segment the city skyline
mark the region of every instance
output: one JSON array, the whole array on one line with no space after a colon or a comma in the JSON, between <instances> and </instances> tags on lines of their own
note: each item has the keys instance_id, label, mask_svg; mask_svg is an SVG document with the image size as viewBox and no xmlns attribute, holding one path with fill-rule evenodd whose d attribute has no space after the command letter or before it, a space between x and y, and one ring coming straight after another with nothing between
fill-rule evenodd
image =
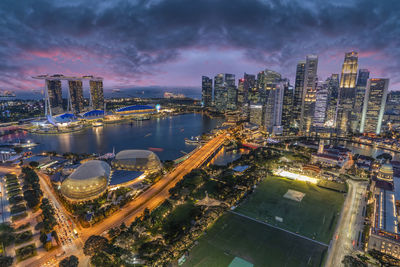
<instances>
[{"instance_id":1,"label":"city skyline","mask_svg":"<svg viewBox=\"0 0 400 267\"><path fill-rule=\"evenodd\" d=\"M104 89L140 86L184 86L201 88L201 75L212 77L217 73L231 73L240 78L244 73L255 74L265 68L277 71L294 83L297 63L311 53L318 55L318 77L323 81L333 73L340 73L344 53L354 50L358 52L358 67L369 69L375 78L390 78L389 90L399 90L400 80L395 71L399 68L400 56L395 39L400 28L397 22L398 15L395 11L399 3L394 1L381 3L365 1L344 2L335 4L320 2L263 3L258 1L238 1L228 6L226 1L213 2L202 1L190 6L183 5L180 1L158 1L145 4L124 3L120 4L100 4L93 2L90 6L80 1L74 1L70 4L43 1L32 4L25 2L14 3L3 1L0 8L2 15L1 39L3 44L0 54L4 60L0 75L0 89L11 90L43 89L43 83L28 78L33 75L60 73L67 75L80 75L95 74L105 78ZM231 12L224 12L223 6ZM390 36L392 41L387 41Z\"/></svg>"}]
</instances>

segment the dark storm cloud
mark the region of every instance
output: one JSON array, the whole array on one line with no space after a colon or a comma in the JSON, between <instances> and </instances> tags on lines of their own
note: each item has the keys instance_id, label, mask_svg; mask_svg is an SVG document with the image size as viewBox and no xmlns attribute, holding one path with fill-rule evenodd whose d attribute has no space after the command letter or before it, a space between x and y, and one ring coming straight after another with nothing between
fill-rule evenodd
<instances>
[{"instance_id":1,"label":"dark storm cloud","mask_svg":"<svg viewBox=\"0 0 400 267\"><path fill-rule=\"evenodd\" d=\"M96 1L52 1L48 0L22 1L2 0L0 4L0 57L3 61L0 65L0 81L7 79L12 72L18 71L22 72L41 64L33 60L25 59L30 53L51 56L54 51L62 51L65 58L72 57L95 58L114 73L133 77L138 74L150 73L154 67L181 59L179 56L182 50L194 48L206 49L211 46L226 49L242 49L249 60L276 65L284 72L289 68L291 75L296 61L310 53L325 54L338 52L343 58L343 51L353 49L367 53L377 53L387 59L376 67L388 72L388 76L399 83L399 78L396 73L400 67L400 1L393 0L383 1L345 1L341 4L334 4L329 1L292 1L218 0L198 1L177 0L157 1L110 1L100 4Z\"/></svg>"}]
</instances>

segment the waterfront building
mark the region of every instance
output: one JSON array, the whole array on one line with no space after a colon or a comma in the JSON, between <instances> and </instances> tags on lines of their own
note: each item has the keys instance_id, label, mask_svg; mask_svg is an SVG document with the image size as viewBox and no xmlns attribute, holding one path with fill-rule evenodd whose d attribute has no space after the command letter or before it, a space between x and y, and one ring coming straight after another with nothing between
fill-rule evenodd
<instances>
[{"instance_id":1,"label":"waterfront building","mask_svg":"<svg viewBox=\"0 0 400 267\"><path fill-rule=\"evenodd\" d=\"M61 187L61 194L70 202L83 202L95 199L101 196L106 192L109 181L110 174L111 168L106 162L98 160L91 160L86 162L81 165L70 175L62 182Z\"/></svg>"},{"instance_id":2,"label":"waterfront building","mask_svg":"<svg viewBox=\"0 0 400 267\"><path fill-rule=\"evenodd\" d=\"M145 105L130 105L132 106L123 107L116 110L115 111L114 113L120 115L132 115L151 114L157 112L156 108L151 106Z\"/></svg>"},{"instance_id":3,"label":"waterfront building","mask_svg":"<svg viewBox=\"0 0 400 267\"><path fill-rule=\"evenodd\" d=\"M297 65L296 69L295 86L294 91L293 106L293 110L292 117L293 115L294 124L297 128L300 127L302 108L303 94L304 88L305 68L306 62L304 61L300 61Z\"/></svg>"},{"instance_id":4,"label":"waterfront building","mask_svg":"<svg viewBox=\"0 0 400 267\"><path fill-rule=\"evenodd\" d=\"M361 129L360 128L361 117L364 100L366 88L370 73L368 69L360 69L358 73L355 95L354 106L352 110L351 122L350 126L353 132L357 132Z\"/></svg>"},{"instance_id":5,"label":"waterfront building","mask_svg":"<svg viewBox=\"0 0 400 267\"><path fill-rule=\"evenodd\" d=\"M92 79L89 81L90 89L90 97L91 105L92 109L97 110L105 109L104 108L104 99L103 86L103 82L100 78L99 80ZM92 76L91 76L92 78L94 77Z\"/></svg>"},{"instance_id":6,"label":"waterfront building","mask_svg":"<svg viewBox=\"0 0 400 267\"><path fill-rule=\"evenodd\" d=\"M314 115L316 96L316 84L318 80L317 74L318 60L318 56L314 55L309 55L306 57L306 61L304 73L304 83L302 100L301 117L301 128L303 132L308 133L310 132L312 122Z\"/></svg>"},{"instance_id":7,"label":"waterfront building","mask_svg":"<svg viewBox=\"0 0 400 267\"><path fill-rule=\"evenodd\" d=\"M62 87L61 80L52 80L46 79L45 81L47 90L48 98L49 98L50 106L55 112L61 112L62 110L62 106L63 102L62 97Z\"/></svg>"},{"instance_id":8,"label":"waterfront building","mask_svg":"<svg viewBox=\"0 0 400 267\"><path fill-rule=\"evenodd\" d=\"M380 134L381 130L382 122L386 103L388 87L389 83L389 79L379 78L375 78L373 79L368 79L364 100L361 120L360 129L360 133L373 133Z\"/></svg>"},{"instance_id":9,"label":"waterfront building","mask_svg":"<svg viewBox=\"0 0 400 267\"><path fill-rule=\"evenodd\" d=\"M235 74L226 74L220 73L215 76L214 81L214 102L215 108L219 111L225 111L228 109L236 109L237 94L237 90L235 84Z\"/></svg>"},{"instance_id":10,"label":"waterfront building","mask_svg":"<svg viewBox=\"0 0 400 267\"><path fill-rule=\"evenodd\" d=\"M343 63L340 83L339 96L337 124L338 131L340 135L345 135L349 132L355 132L355 129L350 129L350 121L352 121L352 117L351 117L355 99L355 93L356 81L358 65L358 52L352 51L345 54L345 58Z\"/></svg>"},{"instance_id":11,"label":"waterfront building","mask_svg":"<svg viewBox=\"0 0 400 267\"><path fill-rule=\"evenodd\" d=\"M123 150L116 154L115 158L112 162L113 168L121 170L138 171L149 173L157 172L161 170L162 166L160 161L158 157L154 152L147 150Z\"/></svg>"},{"instance_id":12,"label":"waterfront building","mask_svg":"<svg viewBox=\"0 0 400 267\"><path fill-rule=\"evenodd\" d=\"M202 101L203 107L211 107L212 105L212 79L206 76L202 76Z\"/></svg>"},{"instance_id":13,"label":"waterfront building","mask_svg":"<svg viewBox=\"0 0 400 267\"><path fill-rule=\"evenodd\" d=\"M69 80L68 82L69 88L70 100L70 104L74 113L79 113L83 111L84 104L82 80Z\"/></svg>"},{"instance_id":14,"label":"waterfront building","mask_svg":"<svg viewBox=\"0 0 400 267\"><path fill-rule=\"evenodd\" d=\"M332 128L336 128L337 110L338 99L339 87L339 74L332 74L331 76L327 78L326 82L327 86L328 95L326 111L325 127Z\"/></svg>"}]
</instances>

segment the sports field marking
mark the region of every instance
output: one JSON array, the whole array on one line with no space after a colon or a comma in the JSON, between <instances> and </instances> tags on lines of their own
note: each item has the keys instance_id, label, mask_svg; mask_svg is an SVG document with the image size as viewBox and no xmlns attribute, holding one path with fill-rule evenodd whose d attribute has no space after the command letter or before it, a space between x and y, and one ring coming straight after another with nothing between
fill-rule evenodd
<instances>
[{"instance_id":1,"label":"sports field marking","mask_svg":"<svg viewBox=\"0 0 400 267\"><path fill-rule=\"evenodd\" d=\"M270 224L253 218L237 212L230 210L229 212L242 217L268 226L285 232L296 236L307 240L318 244L327 247L329 247L329 245L325 243L312 239L296 233L294 233L285 229L275 226Z\"/></svg>"}]
</instances>

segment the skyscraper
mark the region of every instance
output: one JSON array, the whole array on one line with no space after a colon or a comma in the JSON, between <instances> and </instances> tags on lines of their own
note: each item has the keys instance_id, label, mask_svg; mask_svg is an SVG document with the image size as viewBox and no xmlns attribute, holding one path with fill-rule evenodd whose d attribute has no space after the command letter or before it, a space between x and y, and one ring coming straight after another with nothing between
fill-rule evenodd
<instances>
[{"instance_id":1,"label":"skyscraper","mask_svg":"<svg viewBox=\"0 0 400 267\"><path fill-rule=\"evenodd\" d=\"M218 111L224 111L229 109L232 110L236 109L237 105L237 89L235 85L235 74L220 74L216 75L214 79L214 102L215 106Z\"/></svg>"},{"instance_id":2,"label":"skyscraper","mask_svg":"<svg viewBox=\"0 0 400 267\"><path fill-rule=\"evenodd\" d=\"M256 80L255 75L244 73L244 80L243 87L245 95L244 96L246 103L251 102L250 100L252 93L257 91L256 88Z\"/></svg>"},{"instance_id":3,"label":"skyscraper","mask_svg":"<svg viewBox=\"0 0 400 267\"><path fill-rule=\"evenodd\" d=\"M212 79L206 76L202 76L202 99L203 105L204 107L208 107L212 106Z\"/></svg>"},{"instance_id":4,"label":"skyscraper","mask_svg":"<svg viewBox=\"0 0 400 267\"><path fill-rule=\"evenodd\" d=\"M389 79L377 78L372 79L368 79L364 100L361 120L360 131L362 134L363 132L380 134L387 96L388 87L389 83Z\"/></svg>"},{"instance_id":5,"label":"skyscraper","mask_svg":"<svg viewBox=\"0 0 400 267\"><path fill-rule=\"evenodd\" d=\"M357 73L358 63L358 53L354 51L345 53L345 57L342 69L340 84L338 109L337 126L340 135L345 135L348 131L355 132L355 129L351 128L350 122L355 120L352 117L352 112L354 104L355 98L355 89Z\"/></svg>"},{"instance_id":6,"label":"skyscraper","mask_svg":"<svg viewBox=\"0 0 400 267\"><path fill-rule=\"evenodd\" d=\"M264 114L264 110L262 105L257 105L253 104L251 105L250 106L250 114L249 119L250 123L256 124L257 125L261 127L263 126L264 118L263 120Z\"/></svg>"},{"instance_id":7,"label":"skyscraper","mask_svg":"<svg viewBox=\"0 0 400 267\"><path fill-rule=\"evenodd\" d=\"M54 110L55 109L62 109L62 89L61 80L47 80L46 78L45 82L46 82L47 91L50 103L50 107Z\"/></svg>"},{"instance_id":8,"label":"skyscraper","mask_svg":"<svg viewBox=\"0 0 400 267\"><path fill-rule=\"evenodd\" d=\"M284 93L284 82L278 82L269 85L265 91L265 95L264 106L265 110L264 119L264 127L267 132L271 134L282 134L282 124L281 126L282 118L283 99Z\"/></svg>"},{"instance_id":9,"label":"skyscraper","mask_svg":"<svg viewBox=\"0 0 400 267\"><path fill-rule=\"evenodd\" d=\"M300 61L297 65L296 72L295 85L293 103L293 110L292 117L293 115L294 124L298 127L300 127L302 111L302 107L303 95L304 88L305 68L306 62L304 61Z\"/></svg>"},{"instance_id":10,"label":"skyscraper","mask_svg":"<svg viewBox=\"0 0 400 267\"><path fill-rule=\"evenodd\" d=\"M238 105L239 107L243 107L247 102L246 99L247 93L245 93L244 86L244 78L240 78L238 81Z\"/></svg>"},{"instance_id":11,"label":"skyscraper","mask_svg":"<svg viewBox=\"0 0 400 267\"><path fill-rule=\"evenodd\" d=\"M294 87L289 84L289 80L284 80L283 83L284 90L283 94L282 115L282 124L284 133L288 133L292 124L293 120L292 121L293 111L293 107Z\"/></svg>"},{"instance_id":12,"label":"skyscraper","mask_svg":"<svg viewBox=\"0 0 400 267\"><path fill-rule=\"evenodd\" d=\"M337 110L338 101L339 85L339 74L333 74L329 77L328 77L326 81L328 94L327 105L325 124L325 127L334 128L336 128Z\"/></svg>"},{"instance_id":13,"label":"skyscraper","mask_svg":"<svg viewBox=\"0 0 400 267\"><path fill-rule=\"evenodd\" d=\"M101 80L94 79L89 81L90 86L90 90L91 104L93 109L103 109L104 107L104 102L103 85L103 81Z\"/></svg>"},{"instance_id":14,"label":"skyscraper","mask_svg":"<svg viewBox=\"0 0 400 267\"><path fill-rule=\"evenodd\" d=\"M68 82L69 86L69 90L71 105L74 113L79 113L83 111L83 105L84 107L83 98L83 93L82 80L69 80Z\"/></svg>"},{"instance_id":15,"label":"skyscraper","mask_svg":"<svg viewBox=\"0 0 400 267\"><path fill-rule=\"evenodd\" d=\"M311 128L312 121L314 116L315 103L316 99L316 84L318 80L317 74L318 60L318 56L314 55L307 55L306 59L303 94L302 98L301 121L301 128L305 133L309 133Z\"/></svg>"},{"instance_id":16,"label":"skyscraper","mask_svg":"<svg viewBox=\"0 0 400 267\"><path fill-rule=\"evenodd\" d=\"M316 93L316 97L315 108L313 125L316 127L324 127L325 123L327 107L329 93L328 90L328 83L326 82L319 82L317 86Z\"/></svg>"},{"instance_id":17,"label":"skyscraper","mask_svg":"<svg viewBox=\"0 0 400 267\"><path fill-rule=\"evenodd\" d=\"M360 129L361 116L362 112L367 82L369 78L370 73L368 69L360 69L358 73L358 76L356 85L355 100L354 105L352 111L351 122L351 129L355 129L357 133Z\"/></svg>"}]
</instances>

